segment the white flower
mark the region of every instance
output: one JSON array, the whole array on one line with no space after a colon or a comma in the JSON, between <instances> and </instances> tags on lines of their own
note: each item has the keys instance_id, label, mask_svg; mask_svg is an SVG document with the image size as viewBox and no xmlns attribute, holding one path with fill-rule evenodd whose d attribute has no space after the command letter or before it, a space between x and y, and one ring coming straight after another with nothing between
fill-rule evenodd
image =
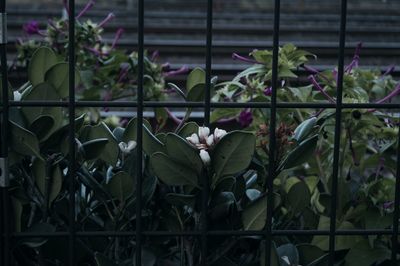
<instances>
[{"instance_id":1,"label":"white flower","mask_svg":"<svg viewBox=\"0 0 400 266\"><path fill-rule=\"evenodd\" d=\"M14 101L20 101L22 96L22 94L20 92L16 91L14 91L13 94Z\"/></svg>"},{"instance_id":2,"label":"white flower","mask_svg":"<svg viewBox=\"0 0 400 266\"><path fill-rule=\"evenodd\" d=\"M202 149L201 151L200 149L200 156L204 164L207 165L210 163L211 159L208 152L207 151Z\"/></svg>"},{"instance_id":3,"label":"white flower","mask_svg":"<svg viewBox=\"0 0 400 266\"><path fill-rule=\"evenodd\" d=\"M206 142L207 146L212 146L214 143L214 136L212 133L211 135L207 137Z\"/></svg>"},{"instance_id":4,"label":"white flower","mask_svg":"<svg viewBox=\"0 0 400 266\"><path fill-rule=\"evenodd\" d=\"M210 133L210 129L207 127L199 127L198 132L198 133L200 140L206 140L206 139Z\"/></svg>"},{"instance_id":5,"label":"white flower","mask_svg":"<svg viewBox=\"0 0 400 266\"><path fill-rule=\"evenodd\" d=\"M190 142L191 144L196 145L200 143L199 138L197 134L193 133L191 136L186 138L186 140Z\"/></svg>"},{"instance_id":6,"label":"white flower","mask_svg":"<svg viewBox=\"0 0 400 266\"><path fill-rule=\"evenodd\" d=\"M227 133L226 131L221 129L215 128L214 133L215 140L217 141L223 138Z\"/></svg>"},{"instance_id":7,"label":"white flower","mask_svg":"<svg viewBox=\"0 0 400 266\"><path fill-rule=\"evenodd\" d=\"M136 141L129 141L128 143L122 142L119 143L119 147L122 153L127 154L129 154L132 150L136 148L137 144Z\"/></svg>"}]
</instances>

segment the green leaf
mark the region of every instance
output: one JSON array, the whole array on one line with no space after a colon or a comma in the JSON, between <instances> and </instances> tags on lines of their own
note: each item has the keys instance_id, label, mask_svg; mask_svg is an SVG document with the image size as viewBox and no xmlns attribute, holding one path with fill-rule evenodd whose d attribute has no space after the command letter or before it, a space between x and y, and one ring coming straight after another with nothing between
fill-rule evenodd
<instances>
[{"instance_id":1,"label":"green leaf","mask_svg":"<svg viewBox=\"0 0 400 266\"><path fill-rule=\"evenodd\" d=\"M189 74L187 78L186 87L187 92L189 93L194 87L199 85L200 84L205 85L206 79L206 75L204 70L200 68L194 68Z\"/></svg>"},{"instance_id":2,"label":"green leaf","mask_svg":"<svg viewBox=\"0 0 400 266\"><path fill-rule=\"evenodd\" d=\"M35 180L36 185L43 196L49 193L49 205L54 201L60 192L62 187L62 174L60 169L58 165L54 166L50 177L48 177L49 187L46 193L46 167L45 162L37 159L34 159L32 166L32 170L33 176Z\"/></svg>"},{"instance_id":3,"label":"green leaf","mask_svg":"<svg viewBox=\"0 0 400 266\"><path fill-rule=\"evenodd\" d=\"M62 108L56 107L48 107L42 106L40 107L22 107L21 110L27 121L29 125L33 123L39 116L44 115L48 115L54 118L54 127L60 127L63 117ZM46 83L40 83L35 86L24 95L22 101L59 101L60 97L55 90L50 84Z\"/></svg>"},{"instance_id":4,"label":"green leaf","mask_svg":"<svg viewBox=\"0 0 400 266\"><path fill-rule=\"evenodd\" d=\"M213 197L210 203L210 211L209 209L210 214L210 218L213 220L217 220L222 218L226 218L228 217L231 206L236 202L235 197L233 193L231 192L222 192L217 195Z\"/></svg>"},{"instance_id":5,"label":"green leaf","mask_svg":"<svg viewBox=\"0 0 400 266\"><path fill-rule=\"evenodd\" d=\"M178 163L186 166L196 171L200 175L202 171L203 167L203 163L199 155L198 149L192 146L185 140L179 136L173 133L168 133L166 137L166 141L165 145L168 156L173 160Z\"/></svg>"},{"instance_id":6,"label":"green leaf","mask_svg":"<svg viewBox=\"0 0 400 266\"><path fill-rule=\"evenodd\" d=\"M316 117L312 117L312 118L306 120L301 123L295 130L293 139L294 139L299 143L301 143L304 139L308 137L315 125L316 125L317 119Z\"/></svg>"},{"instance_id":7,"label":"green leaf","mask_svg":"<svg viewBox=\"0 0 400 266\"><path fill-rule=\"evenodd\" d=\"M291 207L291 208L295 214L300 213L308 206L309 206L311 198L311 194L309 189L306 183L300 180L296 177L291 177L286 181L285 186L285 190L287 194L287 200Z\"/></svg>"},{"instance_id":8,"label":"green leaf","mask_svg":"<svg viewBox=\"0 0 400 266\"><path fill-rule=\"evenodd\" d=\"M216 184L221 177L235 174L246 169L249 165L253 156L255 148L255 137L252 133L241 131L232 131L223 137L217 144L212 152L211 157L212 166L215 172L213 183Z\"/></svg>"},{"instance_id":9,"label":"green leaf","mask_svg":"<svg viewBox=\"0 0 400 266\"><path fill-rule=\"evenodd\" d=\"M83 141L102 139L100 143L96 143L96 148L101 148L105 143L104 139L108 139L108 142L103 149L98 158L99 158L105 162L109 163L110 165L115 166L118 160L119 151L120 151L118 144L112 133L106 124L103 122L95 126L85 126L82 130L81 134ZM91 153L92 157L95 155Z\"/></svg>"},{"instance_id":10,"label":"green leaf","mask_svg":"<svg viewBox=\"0 0 400 266\"><path fill-rule=\"evenodd\" d=\"M174 161L169 157L165 154L160 152L155 152L150 158L150 165L154 172L157 177L166 184L172 186L189 185L193 186L198 187L198 177L195 171L185 166Z\"/></svg>"},{"instance_id":11,"label":"green leaf","mask_svg":"<svg viewBox=\"0 0 400 266\"><path fill-rule=\"evenodd\" d=\"M117 198L121 201L125 201L127 198L133 194L135 184L133 178L125 172L121 171L113 175L111 179L107 184L107 188L112 196L113 198Z\"/></svg>"},{"instance_id":12,"label":"green leaf","mask_svg":"<svg viewBox=\"0 0 400 266\"><path fill-rule=\"evenodd\" d=\"M267 212L267 204L268 198L266 194L260 197L255 201L246 207L242 213L241 219L245 230L261 230L265 227ZM278 194L274 194L274 207L276 208L280 203L280 198Z\"/></svg>"},{"instance_id":13,"label":"green leaf","mask_svg":"<svg viewBox=\"0 0 400 266\"><path fill-rule=\"evenodd\" d=\"M290 152L282 163L279 168L281 170L285 169L289 169L302 164L308 160L314 153L317 143L318 139L318 135L314 135L300 143L299 145Z\"/></svg>"},{"instance_id":14,"label":"green leaf","mask_svg":"<svg viewBox=\"0 0 400 266\"><path fill-rule=\"evenodd\" d=\"M325 255L325 252L316 246L309 244L300 244L296 246L299 253L299 262L301 265L305 265L307 266Z\"/></svg>"},{"instance_id":15,"label":"green leaf","mask_svg":"<svg viewBox=\"0 0 400 266\"><path fill-rule=\"evenodd\" d=\"M57 92L60 97L64 98L68 97L69 93L69 64L65 62L61 62L51 67L45 74L45 81L52 85ZM75 71L75 85L78 85L80 82L80 75L78 71Z\"/></svg>"},{"instance_id":16,"label":"green leaf","mask_svg":"<svg viewBox=\"0 0 400 266\"><path fill-rule=\"evenodd\" d=\"M286 256L290 263L290 265L288 266L293 265L298 265L299 261L299 256L297 248L292 244L290 243L279 246L277 249L277 252L278 256L281 260L281 265L285 265L286 263L282 258Z\"/></svg>"},{"instance_id":17,"label":"green leaf","mask_svg":"<svg viewBox=\"0 0 400 266\"><path fill-rule=\"evenodd\" d=\"M345 235L335 236L335 251L349 249L353 247L356 243L363 238L359 236ZM323 235L321 236L314 236L311 244L320 248L325 251L329 251L329 236ZM318 230L329 230L330 226L330 218L325 216L320 216L320 222L319 220ZM343 221L336 226L338 230L351 230L355 228L351 223L347 221Z\"/></svg>"},{"instance_id":18,"label":"green leaf","mask_svg":"<svg viewBox=\"0 0 400 266\"><path fill-rule=\"evenodd\" d=\"M216 109L211 113L210 122L212 123L216 122L221 119L226 118L230 118L235 117L240 113L241 109L237 108L230 108L224 109L218 108L220 109Z\"/></svg>"},{"instance_id":19,"label":"green leaf","mask_svg":"<svg viewBox=\"0 0 400 266\"><path fill-rule=\"evenodd\" d=\"M12 149L19 153L23 155L34 156L38 157L39 159L43 160L42 156L40 154L39 142L36 136L31 132L23 128L11 121L10 120L11 145Z\"/></svg>"},{"instance_id":20,"label":"green leaf","mask_svg":"<svg viewBox=\"0 0 400 266\"><path fill-rule=\"evenodd\" d=\"M146 154L150 156L151 155L156 152L160 152L164 151L164 144L160 141L152 134L150 130L150 126L146 120L144 120L143 127L143 149ZM128 141L133 141L131 140L137 141L137 118L133 118L128 124L125 130L122 138L124 142L128 143Z\"/></svg>"},{"instance_id":21,"label":"green leaf","mask_svg":"<svg viewBox=\"0 0 400 266\"><path fill-rule=\"evenodd\" d=\"M94 139L83 143L81 147L82 151L83 154L86 160L93 160L97 158L101 155L109 141L107 138L101 138L97 139Z\"/></svg>"},{"instance_id":22,"label":"green leaf","mask_svg":"<svg viewBox=\"0 0 400 266\"><path fill-rule=\"evenodd\" d=\"M54 126L55 122L52 116L46 115L41 115L34 121L32 123L30 127L30 130L38 137L39 141L41 141L47 138L51 132L51 130Z\"/></svg>"},{"instance_id":23,"label":"green leaf","mask_svg":"<svg viewBox=\"0 0 400 266\"><path fill-rule=\"evenodd\" d=\"M199 127L197 123L193 122L187 122L177 133L178 135L184 138L191 136L194 133L196 133L197 135Z\"/></svg>"},{"instance_id":24,"label":"green leaf","mask_svg":"<svg viewBox=\"0 0 400 266\"><path fill-rule=\"evenodd\" d=\"M53 66L58 62L57 56L54 51L47 47L39 47L33 54L28 67L28 77L33 86L35 86L41 83L45 80L45 73Z\"/></svg>"},{"instance_id":25,"label":"green leaf","mask_svg":"<svg viewBox=\"0 0 400 266\"><path fill-rule=\"evenodd\" d=\"M385 247L380 246L372 248L369 243L367 239L362 239L354 246L350 250L347 254L345 258L345 266L373 265L380 265L380 263L387 259L390 259L391 255L391 251Z\"/></svg>"},{"instance_id":26,"label":"green leaf","mask_svg":"<svg viewBox=\"0 0 400 266\"><path fill-rule=\"evenodd\" d=\"M22 202L18 199L14 197L11 197L12 207L13 205L13 210L15 225L15 231L18 232L16 233L21 232L21 219L23 210L23 206Z\"/></svg>"}]
</instances>

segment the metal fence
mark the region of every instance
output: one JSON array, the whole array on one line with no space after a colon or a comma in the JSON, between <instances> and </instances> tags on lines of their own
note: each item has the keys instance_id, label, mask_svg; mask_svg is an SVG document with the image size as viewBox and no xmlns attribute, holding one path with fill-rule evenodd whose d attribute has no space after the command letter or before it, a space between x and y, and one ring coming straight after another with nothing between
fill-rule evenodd
<instances>
[{"instance_id":1,"label":"metal fence","mask_svg":"<svg viewBox=\"0 0 400 266\"><path fill-rule=\"evenodd\" d=\"M205 259L208 251L208 238L212 236L261 236L265 241L265 247L266 265L270 265L272 240L273 236L298 235L329 235L329 265L334 265L335 255L335 237L345 235L386 235L392 237L392 254L391 261L395 266L398 248L400 189L400 168L397 164L394 212L393 224L392 229L368 230L339 230L336 226L336 211L331 213L329 230L272 230L273 204L267 204L267 220L265 229L261 231L236 231L224 230L212 231L207 229L207 201L209 194L207 182L205 178L202 193L202 226L200 231L173 232L167 231L146 231L142 229L142 220L141 215L137 215L136 224L136 231L104 231L84 232L76 231L74 226L75 220L75 182L70 182L69 189L70 193L69 206L69 231L39 234L26 232L14 233L10 231L10 202L7 185L8 177L7 169L8 143L8 125L9 109L13 107L29 106L34 107L48 106L67 107L69 112L69 137L70 151L69 178L75 181L75 140L74 136L75 112L77 107L128 107L135 108L138 121L137 137L138 141L137 152L137 176L142 176L142 144L143 110L147 107L197 107L204 108L204 125L208 125L210 120L210 113L212 108L240 108L244 107L259 108L265 108L270 110L269 165L268 192L268 203L273 202L273 181L276 176L275 167L276 162L273 155L276 145L275 132L277 113L278 109L293 108L332 108L336 110L335 121L335 126L332 192L331 210L337 210L338 172L342 110L350 108L380 108L393 109L400 108L400 104L348 103L342 103L347 5L347 0L341 0L340 19L340 34L338 42L338 70L337 103L289 103L277 102L279 34L281 0L274 0L273 60L272 67L272 93L271 102L259 103L215 103L210 101L212 51L213 47L212 42L213 0L207 0L207 21L205 50L206 68L206 93L204 102L151 102L143 100L144 52L144 0L139 0L137 9L139 69L138 74L138 100L134 102L130 101L121 102L75 101L75 67L74 29L75 0L69 0L69 12L69 100L64 102L38 101L8 101L7 62L6 42L3 38L0 47L2 84L1 121L0 177L1 195L1 259L0 265L6 266L11 265L11 240L27 237L63 237L68 238L69 248L69 260L65 265L76 266L76 238L81 237L97 237L130 236L136 238L136 265L142 265L141 251L144 236L161 237L196 236L201 240L202 265L208 265ZM137 200L136 213L140 214L142 210L142 178L137 178ZM0 12L3 16L3 26L5 24L6 0L0 0ZM400 148L397 146L397 162L400 160ZM3 28L2 37L6 36Z\"/></svg>"}]
</instances>

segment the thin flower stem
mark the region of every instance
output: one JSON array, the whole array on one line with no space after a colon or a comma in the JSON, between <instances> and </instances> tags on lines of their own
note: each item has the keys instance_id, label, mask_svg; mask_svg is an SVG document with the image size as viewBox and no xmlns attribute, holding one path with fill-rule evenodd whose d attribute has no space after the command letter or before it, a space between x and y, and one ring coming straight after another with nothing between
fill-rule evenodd
<instances>
[{"instance_id":1,"label":"thin flower stem","mask_svg":"<svg viewBox=\"0 0 400 266\"><path fill-rule=\"evenodd\" d=\"M325 97L326 98L332 103L335 103L335 100L322 88L316 80L314 76L310 74L309 79L317 90L319 90Z\"/></svg>"}]
</instances>

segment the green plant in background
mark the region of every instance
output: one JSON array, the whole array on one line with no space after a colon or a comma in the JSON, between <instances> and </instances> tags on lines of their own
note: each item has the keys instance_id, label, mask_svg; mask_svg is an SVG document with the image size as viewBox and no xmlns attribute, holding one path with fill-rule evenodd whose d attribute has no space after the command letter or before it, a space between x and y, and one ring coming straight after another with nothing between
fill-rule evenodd
<instances>
[{"instance_id":1,"label":"green plant in background","mask_svg":"<svg viewBox=\"0 0 400 266\"><path fill-rule=\"evenodd\" d=\"M77 100L98 100L111 101L121 99L136 100L138 61L137 52L128 53L118 47L118 43L124 31L122 27L118 29L111 44L107 44L103 38L104 28L115 16L111 12L101 23L96 23L89 20L82 21L83 16L94 6L94 1L91 0L76 17L75 26L75 38L76 64L80 74L81 82L77 84ZM40 24L36 21L31 21L24 25L24 31L27 36L38 36L38 39L19 39L17 45L17 55L15 67L26 67L31 59L35 59L34 51L43 46L50 48L54 53L52 60L60 59L67 60L68 50L68 34L69 22L67 17L56 19L49 19L44 30L40 30ZM164 64L157 63L158 52L154 52L150 57L146 52L144 60L144 99L150 101L159 101L164 99L168 92L165 88L165 78L171 76L187 72L187 68L183 67L172 72L168 63ZM158 114L164 115L165 111L159 109ZM92 114L97 110L91 109Z\"/></svg>"},{"instance_id":2,"label":"green plant in background","mask_svg":"<svg viewBox=\"0 0 400 266\"><path fill-rule=\"evenodd\" d=\"M141 215L144 231L191 231L200 229L202 217L201 195L205 184L209 184L210 196L207 200L208 230L265 230L268 204L274 204L273 229L305 230L310 229L329 230L330 221L331 183L334 139L335 113L334 109L279 109L276 133L275 168L274 191L267 191L269 144L269 111L261 109L217 109L212 114L212 125L204 128L189 119L193 108L188 108L182 120L175 118L176 125L171 131L161 130L166 121L157 119L152 125L145 120L143 126L143 211ZM10 146L11 182L10 191L13 207L15 231L36 232L66 231L69 227L69 183L74 182L76 231L135 231L136 227L137 135L137 119L131 118L125 127L90 121L84 115L77 117L75 122L76 176L70 178L69 169L68 113L63 108L49 107L19 107L10 109ZM397 113L385 110L359 109L343 109L340 154L337 229L390 229L393 221L394 193L398 123ZM309 54L290 45L280 48L278 100L300 102L336 102L336 70L319 72L306 65ZM63 101L68 95L68 66L64 57L51 47L39 47L29 60L28 73L29 81L9 95L14 100L26 101L35 100ZM243 102L270 101L271 51L253 51L256 64L241 72L230 82L218 83L216 77L211 80L213 100ZM356 103L374 102L383 103L392 100L400 91L400 85L388 73L358 68L359 48L354 59L345 69L343 102ZM329 236L287 236L274 238L272 266L303 265L327 265ZM134 237L115 237L96 239L82 237L77 239L77 262L81 265L132 265L136 251ZM207 265L267 265L264 260L265 247L262 237L210 237ZM195 237L176 237L172 238L145 238L143 251L144 265L197 265L201 259L199 240ZM368 237L350 236L336 236L336 249L338 262L348 266L367 265L383 265L390 256L391 237L381 235ZM15 244L14 253L18 265L37 265L41 259L50 265L62 265L66 259L66 243L52 238L27 238ZM206 75L202 69L196 68L188 76L185 89L168 84L184 100L192 102L204 100ZM311 73L308 86L294 87L291 82L298 67L302 67ZM227 118L235 122L231 130L223 130ZM83 65L77 68L77 84L81 84ZM267 193L273 193L274 203L267 202Z\"/></svg>"}]
</instances>

